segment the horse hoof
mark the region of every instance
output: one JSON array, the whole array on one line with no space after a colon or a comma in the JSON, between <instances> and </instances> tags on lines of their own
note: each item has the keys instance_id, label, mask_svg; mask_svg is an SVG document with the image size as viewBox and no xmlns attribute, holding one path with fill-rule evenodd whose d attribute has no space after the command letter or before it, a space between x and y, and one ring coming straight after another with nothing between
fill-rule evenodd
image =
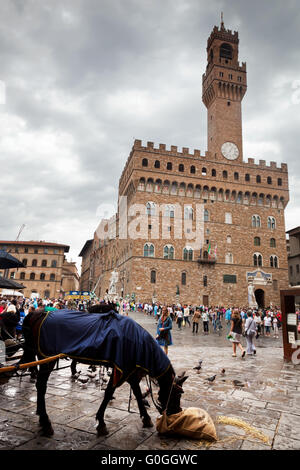
<instances>
[{"instance_id":1,"label":"horse hoof","mask_svg":"<svg viewBox=\"0 0 300 470\"><path fill-rule=\"evenodd\" d=\"M97 433L98 437L108 435L109 433L109 432L105 424L101 426L99 424L97 428Z\"/></svg>"},{"instance_id":2,"label":"horse hoof","mask_svg":"<svg viewBox=\"0 0 300 470\"><path fill-rule=\"evenodd\" d=\"M53 436L54 432L52 425L50 424L51 425L44 426L42 429L42 436L46 437L50 437Z\"/></svg>"},{"instance_id":3,"label":"horse hoof","mask_svg":"<svg viewBox=\"0 0 300 470\"><path fill-rule=\"evenodd\" d=\"M152 421L151 418L146 418L148 419L143 419L143 428L149 428L154 426Z\"/></svg>"}]
</instances>

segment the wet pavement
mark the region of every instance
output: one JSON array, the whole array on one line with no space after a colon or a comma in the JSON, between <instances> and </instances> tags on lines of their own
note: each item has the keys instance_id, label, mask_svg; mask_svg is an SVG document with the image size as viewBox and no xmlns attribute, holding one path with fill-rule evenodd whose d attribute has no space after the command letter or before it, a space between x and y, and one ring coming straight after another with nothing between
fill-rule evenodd
<instances>
[{"instance_id":1,"label":"wet pavement","mask_svg":"<svg viewBox=\"0 0 300 470\"><path fill-rule=\"evenodd\" d=\"M226 339L226 324L220 336L212 331L205 337L199 324L199 334L193 334L188 324L181 332L174 323L173 330L173 345L169 349L169 357L177 373L185 369L189 377L184 386L182 408L195 407L205 409L215 421L218 438L217 442L209 446L204 442L184 438L159 436L155 428L143 429L136 402L133 398L128 413L129 387L126 383L116 391L115 398L106 409L105 420L110 434L104 437L97 437L95 416L105 392L97 380L98 374L86 384L71 380L69 368L53 372L49 378L46 399L47 411L54 427L55 434L52 438L42 437L35 410L36 406L36 388L28 376L21 378L0 379L0 449L31 450L87 450L188 450L253 449L257 450L274 449L300 449L300 366L283 363L282 339L261 337L256 341L257 355L241 358L239 350L236 358L232 357L231 343ZM258 439L241 428L216 422L220 415L244 421L268 437L268 443ZM154 319L141 313L132 313L129 315L155 335L156 327ZM149 413L154 423L158 415L152 403ZM197 373L193 368L201 358L203 362L201 372ZM87 366L79 365L82 377L86 376ZM206 378L216 374L214 383L207 382ZM60 360L60 367L70 364L65 360ZM142 380L141 386L144 392L147 384ZM224 367L225 375L220 373Z\"/></svg>"}]
</instances>

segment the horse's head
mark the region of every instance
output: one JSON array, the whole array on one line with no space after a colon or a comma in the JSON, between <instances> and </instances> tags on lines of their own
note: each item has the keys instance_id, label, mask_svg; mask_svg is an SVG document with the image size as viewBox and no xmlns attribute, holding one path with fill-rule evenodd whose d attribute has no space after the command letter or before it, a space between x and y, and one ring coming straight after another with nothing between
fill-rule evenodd
<instances>
[{"instance_id":1,"label":"horse's head","mask_svg":"<svg viewBox=\"0 0 300 470\"><path fill-rule=\"evenodd\" d=\"M115 304L113 303L99 303L89 307L88 312L91 313L100 313L104 314L109 312L113 310L113 311L117 312L117 308Z\"/></svg>"},{"instance_id":2,"label":"horse's head","mask_svg":"<svg viewBox=\"0 0 300 470\"><path fill-rule=\"evenodd\" d=\"M178 413L183 410L180 405L181 395L184 393L183 388L183 384L188 377L185 375L185 371L178 376L175 376L174 370L170 373L165 375L159 380L159 384L160 388L158 396L159 404L159 410L161 414L166 410L168 416L169 415Z\"/></svg>"}]
</instances>

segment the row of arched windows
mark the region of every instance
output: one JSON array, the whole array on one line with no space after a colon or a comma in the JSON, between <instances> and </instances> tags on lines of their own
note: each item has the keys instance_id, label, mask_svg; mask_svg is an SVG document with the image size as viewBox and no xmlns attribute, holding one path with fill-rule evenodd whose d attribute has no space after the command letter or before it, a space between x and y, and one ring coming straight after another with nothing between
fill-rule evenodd
<instances>
[{"instance_id":1,"label":"row of arched windows","mask_svg":"<svg viewBox=\"0 0 300 470\"><path fill-rule=\"evenodd\" d=\"M224 190L223 188L210 187L206 185L202 186L200 184L194 185L192 182L187 184L183 182L179 183L175 181L164 180L149 178L146 180L143 176L139 181L138 186L139 191L153 192L159 194L171 195L187 197L191 197L196 199L200 199L240 204L261 206L277 208L284 208L285 204L284 197L273 196L268 194L254 192L250 193L249 191Z\"/></svg>"},{"instance_id":2,"label":"row of arched windows","mask_svg":"<svg viewBox=\"0 0 300 470\"><path fill-rule=\"evenodd\" d=\"M201 176L208 176L208 171L206 167L202 167L201 172ZM167 170L172 171L173 169L173 162L167 162L166 167ZM161 164L159 160L154 161L154 168L159 169L161 168ZM193 164L189 168L189 172L192 174L196 174L196 168ZM142 161L142 166L147 168L149 164L148 159L144 158ZM178 164L178 172L184 172L185 170L184 164ZM253 182L250 174L245 174L245 182ZM233 176L235 181L240 181L240 174L236 171ZM228 179L228 173L225 169L222 172L222 179ZM262 183L261 175L256 175L255 180L256 183ZM273 182L272 177L268 176L266 180L267 184L272 185ZM216 169L211 169L211 177L216 177L217 173ZM277 178L277 185L282 187L282 178Z\"/></svg>"},{"instance_id":3,"label":"row of arched windows","mask_svg":"<svg viewBox=\"0 0 300 470\"><path fill-rule=\"evenodd\" d=\"M32 262L31 266L33 267L37 267L38 266L38 262L37 259L33 259ZM52 268L56 268L57 266L57 262L56 260L52 260L51 262L51 266ZM42 260L41 265L41 267L47 267L47 260ZM26 268L28 264L27 259L23 259L22 262L23 263Z\"/></svg>"},{"instance_id":4,"label":"row of arched windows","mask_svg":"<svg viewBox=\"0 0 300 470\"><path fill-rule=\"evenodd\" d=\"M260 246L261 244L261 238L259 237L254 237L254 246ZM271 238L270 241L270 247L276 247L276 240L273 238Z\"/></svg>"},{"instance_id":5,"label":"row of arched windows","mask_svg":"<svg viewBox=\"0 0 300 470\"><path fill-rule=\"evenodd\" d=\"M253 215L252 218L252 227L256 228L260 228L261 226L261 217L258 215ZM269 216L267 220L267 225L268 229L276 229L276 220L274 217L270 216Z\"/></svg>"},{"instance_id":6,"label":"row of arched windows","mask_svg":"<svg viewBox=\"0 0 300 470\"><path fill-rule=\"evenodd\" d=\"M166 245L163 250L163 255L164 259L174 259L175 253L175 248L171 245ZM154 245L151 243L146 243L144 246L144 257L154 257ZM193 249L189 247L185 247L183 250L183 259L186 261L193 261ZM259 253L255 253L253 256L253 266L263 266L263 256ZM275 254L270 257L270 267L278 268L278 258ZM233 253L226 253L225 258L225 264L233 264ZM204 258L208 258L208 254L206 250L204 253Z\"/></svg>"},{"instance_id":7,"label":"row of arched windows","mask_svg":"<svg viewBox=\"0 0 300 470\"><path fill-rule=\"evenodd\" d=\"M36 273L30 273L29 280L36 280L37 278ZM46 279L46 275L45 273L41 273L39 277L39 280L45 281ZM20 280L25 280L26 278L26 274L25 272L21 272L20 275ZM55 279L55 274L50 274L49 280L52 281L56 280Z\"/></svg>"}]
</instances>

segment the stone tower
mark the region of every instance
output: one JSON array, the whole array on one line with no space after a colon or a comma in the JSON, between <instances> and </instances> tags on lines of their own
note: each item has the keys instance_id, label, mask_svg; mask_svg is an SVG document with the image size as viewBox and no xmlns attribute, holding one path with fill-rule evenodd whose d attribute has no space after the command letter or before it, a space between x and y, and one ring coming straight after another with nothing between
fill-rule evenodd
<instances>
[{"instance_id":1,"label":"stone tower","mask_svg":"<svg viewBox=\"0 0 300 470\"><path fill-rule=\"evenodd\" d=\"M215 25L207 43L207 65L205 74L203 76L203 91L202 98L204 103L207 108L208 132L208 150L211 159L215 159L223 162L235 160L237 162L243 162L242 141L242 126L241 103L247 88L246 63L239 64L238 49L239 42L238 33L230 30L226 30L222 19L220 29Z\"/></svg>"}]
</instances>

